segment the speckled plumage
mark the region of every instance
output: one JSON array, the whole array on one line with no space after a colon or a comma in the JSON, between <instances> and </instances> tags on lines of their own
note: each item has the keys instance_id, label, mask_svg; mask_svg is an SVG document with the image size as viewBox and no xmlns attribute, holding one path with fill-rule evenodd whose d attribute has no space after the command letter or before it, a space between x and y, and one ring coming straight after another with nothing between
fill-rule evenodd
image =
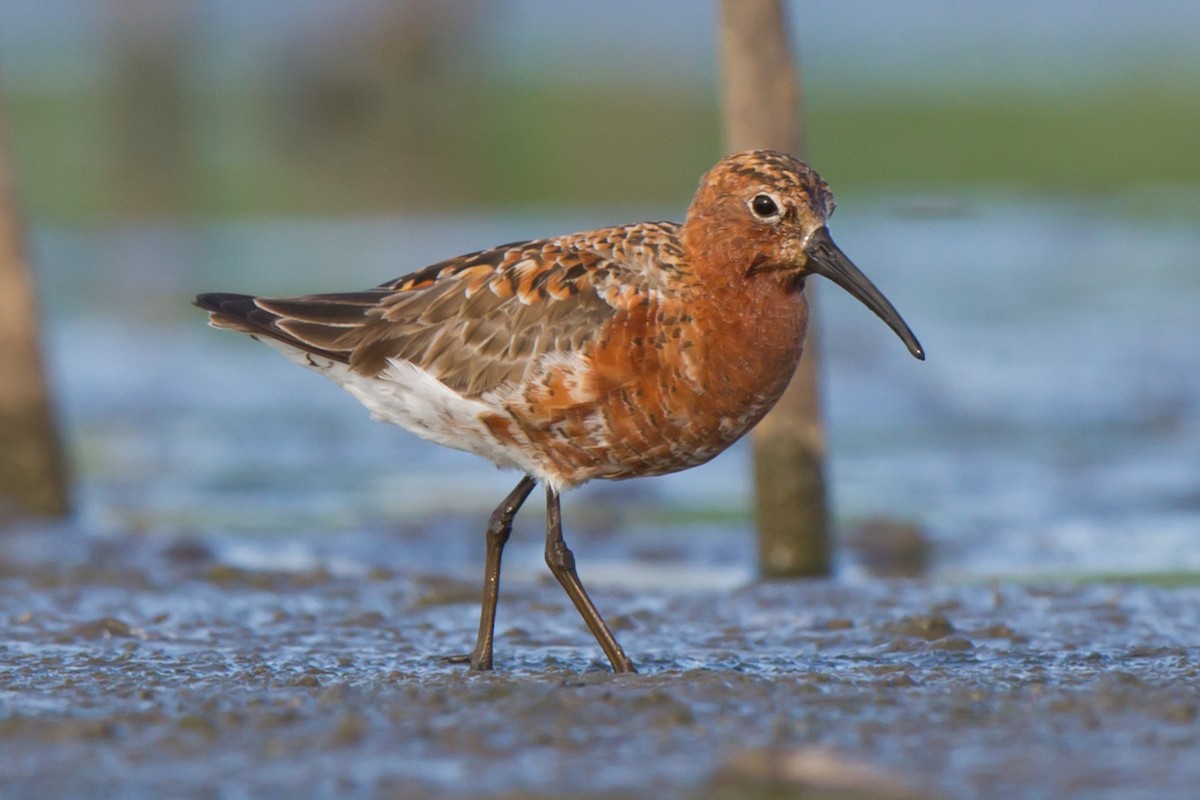
<instances>
[{"instance_id":1,"label":"speckled plumage","mask_svg":"<svg viewBox=\"0 0 1200 800\"><path fill-rule=\"evenodd\" d=\"M196 302L211 313L212 324L258 337L343 385L378 417L442 444L473 452L542 481L555 492L597 478L617 479L675 472L710 460L750 429L778 401L800 357L807 321L803 282L812 271L829 276L868 304L923 358L919 345L894 309L833 245L824 226L835 205L829 189L813 170L789 156L767 150L729 155L704 176L683 223L646 222L502 246L450 259L365 291L276 299L224 294L201 295Z\"/></svg>"}]
</instances>

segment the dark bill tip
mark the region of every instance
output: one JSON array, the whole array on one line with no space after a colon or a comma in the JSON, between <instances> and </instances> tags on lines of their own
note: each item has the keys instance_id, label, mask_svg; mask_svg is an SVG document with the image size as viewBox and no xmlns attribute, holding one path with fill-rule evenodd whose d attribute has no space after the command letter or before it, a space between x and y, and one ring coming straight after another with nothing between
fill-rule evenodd
<instances>
[{"instance_id":1,"label":"dark bill tip","mask_svg":"<svg viewBox=\"0 0 1200 800\"><path fill-rule=\"evenodd\" d=\"M827 228L823 227L810 236L804 252L808 255L807 270L829 279L847 291L879 316L900 338L913 356L920 360L925 360L925 352L916 337L895 308L875 286L842 252L832 240Z\"/></svg>"}]
</instances>

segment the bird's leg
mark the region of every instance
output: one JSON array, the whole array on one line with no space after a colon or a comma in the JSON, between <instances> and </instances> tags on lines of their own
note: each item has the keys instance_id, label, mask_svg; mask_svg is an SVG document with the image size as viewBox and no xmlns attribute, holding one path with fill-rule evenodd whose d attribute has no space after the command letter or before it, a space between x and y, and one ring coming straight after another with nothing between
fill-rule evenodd
<instances>
[{"instance_id":1,"label":"bird's leg","mask_svg":"<svg viewBox=\"0 0 1200 800\"><path fill-rule=\"evenodd\" d=\"M486 534L487 549L480 623L475 646L470 654L450 656L446 660L452 663L469 663L471 670L479 671L491 670L493 665L493 646L495 619L498 602L501 560L504 547L510 537L514 517L536 484L534 477L526 475L491 514Z\"/></svg>"},{"instance_id":2,"label":"bird's leg","mask_svg":"<svg viewBox=\"0 0 1200 800\"><path fill-rule=\"evenodd\" d=\"M547 534L545 560L555 578L559 581L609 659L615 673L634 673L636 669L619 644L587 594L576 572L574 556L564 541L562 533L560 500L558 492L547 485Z\"/></svg>"}]
</instances>

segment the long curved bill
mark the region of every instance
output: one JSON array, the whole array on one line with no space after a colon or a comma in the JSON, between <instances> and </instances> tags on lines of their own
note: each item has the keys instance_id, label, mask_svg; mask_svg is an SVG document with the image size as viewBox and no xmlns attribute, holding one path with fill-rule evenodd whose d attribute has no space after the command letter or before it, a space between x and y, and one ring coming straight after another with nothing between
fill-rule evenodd
<instances>
[{"instance_id":1,"label":"long curved bill","mask_svg":"<svg viewBox=\"0 0 1200 800\"><path fill-rule=\"evenodd\" d=\"M808 257L806 270L824 276L843 288L869 308L893 330L917 359L924 360L924 351L917 339L895 308L875 286L842 252L832 240L827 228L823 227L809 237L804 249Z\"/></svg>"}]
</instances>

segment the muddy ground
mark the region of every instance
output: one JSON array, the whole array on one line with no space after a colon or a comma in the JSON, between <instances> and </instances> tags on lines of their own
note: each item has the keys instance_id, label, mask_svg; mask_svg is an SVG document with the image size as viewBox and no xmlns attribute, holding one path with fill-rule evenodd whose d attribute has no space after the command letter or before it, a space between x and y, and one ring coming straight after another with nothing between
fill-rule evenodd
<instances>
[{"instance_id":1,"label":"muddy ground","mask_svg":"<svg viewBox=\"0 0 1200 800\"><path fill-rule=\"evenodd\" d=\"M469 674L439 657L469 649L476 623L477 581L405 570L402 541L387 558L350 570L332 559L298 571L250 570L224 559L227 541L128 535L89 538L74 531L30 528L0 539L0 792L1 797L364 798L537 797L915 797L1064 798L1195 797L1200 780L1200 589L1111 584L946 584L905 581L766 583L730 590L631 590L598 582L592 592L642 673L614 677L556 584L517 578L504 585L494 674Z\"/></svg>"}]
</instances>

